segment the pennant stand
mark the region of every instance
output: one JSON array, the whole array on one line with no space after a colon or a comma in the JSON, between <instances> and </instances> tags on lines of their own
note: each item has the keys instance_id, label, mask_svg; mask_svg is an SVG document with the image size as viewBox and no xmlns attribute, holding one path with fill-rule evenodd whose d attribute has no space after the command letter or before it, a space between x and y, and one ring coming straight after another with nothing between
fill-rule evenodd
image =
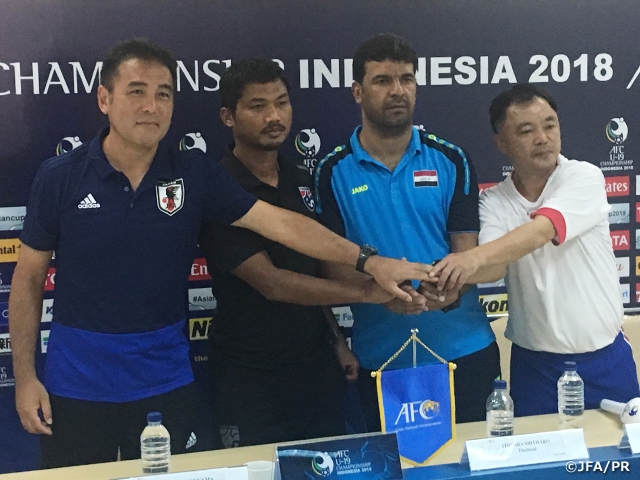
<instances>
[{"instance_id":1,"label":"pennant stand","mask_svg":"<svg viewBox=\"0 0 640 480\"><path fill-rule=\"evenodd\" d=\"M453 375L456 365L447 361L424 344L418 337L419 329L411 329L411 335L398 351L387 360L378 370L371 373L376 379L382 432L387 433L396 432L400 453L403 460L415 466L425 465L434 455L456 438L455 427L455 401ZM384 371L411 343L413 351L413 367L402 369ZM417 367L417 347L418 343L442 363Z\"/></svg>"}]
</instances>

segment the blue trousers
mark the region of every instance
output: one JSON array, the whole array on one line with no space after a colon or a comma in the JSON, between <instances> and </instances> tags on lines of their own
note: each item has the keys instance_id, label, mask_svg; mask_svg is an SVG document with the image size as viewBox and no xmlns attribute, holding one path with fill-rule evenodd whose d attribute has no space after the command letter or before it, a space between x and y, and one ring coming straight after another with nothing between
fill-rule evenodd
<instances>
[{"instance_id":1,"label":"blue trousers","mask_svg":"<svg viewBox=\"0 0 640 480\"><path fill-rule=\"evenodd\" d=\"M510 393L514 403L516 416L525 416L557 413L557 381L563 373L565 361L576 361L578 373L585 383L585 409L598 409L602 399L608 399L624 403L640 395L636 366L630 344L621 331L611 344L597 351L578 354L561 354L533 351L512 344L511 353L510 377L511 383Z\"/></svg>"}]
</instances>

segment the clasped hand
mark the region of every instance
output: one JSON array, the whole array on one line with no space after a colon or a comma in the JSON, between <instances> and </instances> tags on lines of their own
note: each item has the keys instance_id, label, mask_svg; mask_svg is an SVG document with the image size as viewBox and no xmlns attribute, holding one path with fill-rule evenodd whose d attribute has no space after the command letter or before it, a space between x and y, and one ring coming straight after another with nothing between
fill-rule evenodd
<instances>
[{"instance_id":1,"label":"clasped hand","mask_svg":"<svg viewBox=\"0 0 640 480\"><path fill-rule=\"evenodd\" d=\"M433 311L440 310L448 306L457 300L459 295L459 290L450 290L438 291L436 282L439 279L435 278L433 280L421 281L417 288L414 288L410 281L406 281L399 285L400 288L411 296L411 303L395 298L384 304L386 308L395 313L413 315L419 314L425 311Z\"/></svg>"}]
</instances>

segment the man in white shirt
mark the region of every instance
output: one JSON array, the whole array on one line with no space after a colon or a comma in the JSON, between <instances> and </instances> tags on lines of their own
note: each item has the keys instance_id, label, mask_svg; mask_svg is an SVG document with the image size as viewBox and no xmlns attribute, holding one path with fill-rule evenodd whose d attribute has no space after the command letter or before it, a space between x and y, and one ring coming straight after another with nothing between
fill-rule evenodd
<instances>
[{"instance_id":1,"label":"man in white shirt","mask_svg":"<svg viewBox=\"0 0 640 480\"><path fill-rule=\"evenodd\" d=\"M590 163L567 159L561 155L561 139L556 103L550 95L535 86L525 84L515 86L497 96L490 106L490 117L497 147L515 167L512 174L496 186L486 191L480 200L481 229L478 248L445 257L431 272L441 290L457 289L466 283L486 283L505 276L509 297L509 319L505 335L513 342L511 358L511 391L517 416L557 412L557 380L563 373L565 361L576 361L580 375L585 382L585 408L597 408L603 397L623 402L640 395L635 364L630 346L621 330L623 310L618 277L609 232L607 199L603 173Z\"/></svg>"}]
</instances>

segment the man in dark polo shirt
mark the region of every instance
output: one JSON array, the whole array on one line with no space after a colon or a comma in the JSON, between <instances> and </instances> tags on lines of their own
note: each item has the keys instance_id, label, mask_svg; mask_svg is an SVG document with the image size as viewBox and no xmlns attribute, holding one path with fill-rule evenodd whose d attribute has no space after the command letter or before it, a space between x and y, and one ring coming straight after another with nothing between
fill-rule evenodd
<instances>
[{"instance_id":1,"label":"man in dark polo shirt","mask_svg":"<svg viewBox=\"0 0 640 480\"><path fill-rule=\"evenodd\" d=\"M348 379L355 380L358 366L338 328L330 309L317 306L353 302L385 302L392 297L368 279L357 282L331 281L317 278L319 262L250 231L239 228L211 225L203 231L200 243L208 262L214 293L218 302L218 312L211 327L213 381L215 393L214 409L223 445L229 447L288 441L345 434L344 416L345 370ZM288 93L289 83L280 67L269 59L250 59L236 62L222 75L220 86L222 105L220 115L224 123L232 129L235 141L220 163L246 190L266 202L313 218L315 206L311 193L309 171L280 154L278 150L290 131L292 111Z\"/></svg>"},{"instance_id":2,"label":"man in dark polo shirt","mask_svg":"<svg viewBox=\"0 0 640 480\"><path fill-rule=\"evenodd\" d=\"M176 62L168 52L145 41L133 40L115 47L104 62L97 97L99 108L108 117L109 125L96 139L64 155L44 161L34 180L21 239L22 246L12 281L9 310L17 409L25 430L42 435L43 466L52 467L111 461L140 457L139 437L148 411L160 410L171 435L173 453L189 452L194 443L192 434L198 423L188 344L183 334L186 311L187 278L203 221L248 228L312 256L357 266L360 247L328 231L306 217L274 207L246 192L217 164L198 151L180 152L161 141L170 126L174 97ZM34 355L41 315L43 286L53 251L56 255L56 307L51 327L43 386L35 373ZM406 278L427 278L427 267L377 256L366 259L365 267L385 288L401 296L397 285Z\"/></svg>"}]
</instances>

